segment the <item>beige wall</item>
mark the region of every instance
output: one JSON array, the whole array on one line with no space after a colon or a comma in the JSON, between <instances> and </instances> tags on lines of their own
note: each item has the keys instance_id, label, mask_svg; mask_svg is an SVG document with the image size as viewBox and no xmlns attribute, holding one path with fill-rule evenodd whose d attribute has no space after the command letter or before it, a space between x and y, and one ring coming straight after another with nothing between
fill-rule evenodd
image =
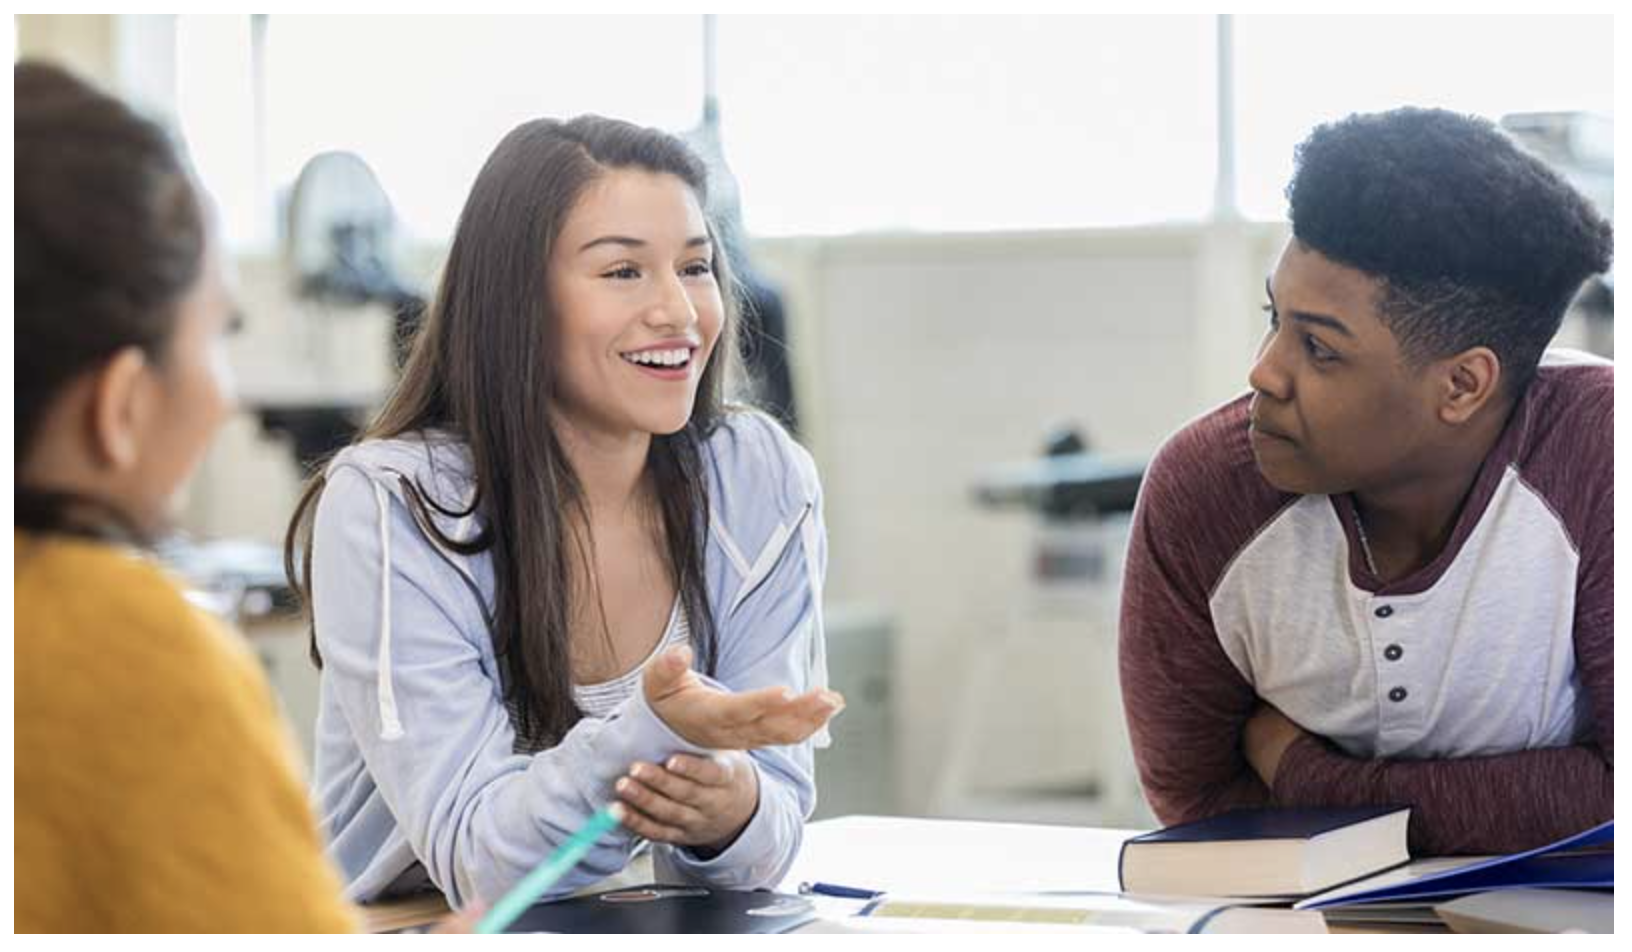
<instances>
[{"instance_id":1,"label":"beige wall","mask_svg":"<svg viewBox=\"0 0 1632 952\"><path fill-rule=\"evenodd\" d=\"M1063 422L1080 425L1100 450L1119 455L1148 455L1166 434L1211 404L1238 391L1260 327L1261 281L1282 237L1278 227L1168 229L954 236L892 236L764 243L761 264L786 284L811 446L824 476L831 541L829 601L880 608L895 621L901 805L908 813L957 808L944 800L943 770L955 748L977 766L969 774L1043 785L1077 780L1124 756L1114 672L1114 598L1077 618L1041 604L1026 574L1037 525L1026 513L983 510L972 502L975 482L996 465L1035 457L1047 429ZM961 708L977 699L986 709L971 718ZM956 732L972 730L985 736L953 742Z\"/></svg>"},{"instance_id":2,"label":"beige wall","mask_svg":"<svg viewBox=\"0 0 1632 952\"><path fill-rule=\"evenodd\" d=\"M116 17L111 15L17 15L16 19L18 59L37 58L58 62L105 87L114 88L117 82Z\"/></svg>"}]
</instances>

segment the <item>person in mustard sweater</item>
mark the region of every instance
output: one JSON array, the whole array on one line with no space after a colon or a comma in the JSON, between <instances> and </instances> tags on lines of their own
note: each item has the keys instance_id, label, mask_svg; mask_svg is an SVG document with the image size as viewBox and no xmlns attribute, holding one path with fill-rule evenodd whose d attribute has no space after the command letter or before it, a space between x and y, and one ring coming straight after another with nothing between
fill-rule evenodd
<instances>
[{"instance_id":1,"label":"person in mustard sweater","mask_svg":"<svg viewBox=\"0 0 1632 952\"><path fill-rule=\"evenodd\" d=\"M143 550L231 404L220 352L234 311L202 200L162 130L57 68L23 63L14 67L16 239L15 700L15 927L18 932L347 931L360 924L323 849L289 738L257 663L241 639L191 604Z\"/></svg>"}]
</instances>

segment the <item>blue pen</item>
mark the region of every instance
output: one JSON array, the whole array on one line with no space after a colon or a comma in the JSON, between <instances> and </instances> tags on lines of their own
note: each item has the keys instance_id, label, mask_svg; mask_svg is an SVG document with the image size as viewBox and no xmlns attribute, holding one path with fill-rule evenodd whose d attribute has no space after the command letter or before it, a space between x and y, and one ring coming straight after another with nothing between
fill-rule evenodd
<instances>
[{"instance_id":1,"label":"blue pen","mask_svg":"<svg viewBox=\"0 0 1632 952\"><path fill-rule=\"evenodd\" d=\"M845 886L820 882L811 883L807 882L799 885L798 890L800 894L811 895L818 895L838 898L868 900L882 896L884 892L855 887Z\"/></svg>"},{"instance_id":2,"label":"blue pen","mask_svg":"<svg viewBox=\"0 0 1632 952\"><path fill-rule=\"evenodd\" d=\"M501 933L584 858L601 837L620 825L624 815L622 805L614 803L599 810L555 852L519 882L484 915L475 928L475 934Z\"/></svg>"}]
</instances>

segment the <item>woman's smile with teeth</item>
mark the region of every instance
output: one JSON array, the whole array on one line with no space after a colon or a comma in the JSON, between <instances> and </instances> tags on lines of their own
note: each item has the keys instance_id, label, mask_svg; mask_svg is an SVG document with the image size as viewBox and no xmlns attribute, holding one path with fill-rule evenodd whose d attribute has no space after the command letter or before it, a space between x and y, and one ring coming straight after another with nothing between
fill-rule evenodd
<instances>
[{"instance_id":1,"label":"woman's smile with teeth","mask_svg":"<svg viewBox=\"0 0 1632 952\"><path fill-rule=\"evenodd\" d=\"M686 347L676 349L643 351L623 354L624 359L637 364L666 367L677 367L686 365L690 362L691 351Z\"/></svg>"}]
</instances>

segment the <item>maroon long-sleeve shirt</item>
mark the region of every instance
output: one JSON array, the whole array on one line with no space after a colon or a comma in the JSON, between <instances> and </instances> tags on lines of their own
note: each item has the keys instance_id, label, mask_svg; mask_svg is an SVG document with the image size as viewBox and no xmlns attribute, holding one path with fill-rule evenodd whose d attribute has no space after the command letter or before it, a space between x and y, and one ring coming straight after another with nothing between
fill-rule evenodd
<instances>
[{"instance_id":1,"label":"maroon long-sleeve shirt","mask_svg":"<svg viewBox=\"0 0 1632 952\"><path fill-rule=\"evenodd\" d=\"M1120 641L1121 680L1131 740L1148 801L1164 824L1187 821L1246 806L1410 804L1412 849L1419 854L1504 852L1540 845L1613 816L1613 367L1549 355L1481 469L1445 551L1422 570L1386 584L1367 571L1350 497L1284 495L1261 478L1248 439L1246 397L1188 424L1165 444L1149 467L1135 515L1124 583ZM1270 790L1259 780L1241 751L1242 730L1261 698L1275 705L1310 733L1287 749Z\"/></svg>"}]
</instances>

